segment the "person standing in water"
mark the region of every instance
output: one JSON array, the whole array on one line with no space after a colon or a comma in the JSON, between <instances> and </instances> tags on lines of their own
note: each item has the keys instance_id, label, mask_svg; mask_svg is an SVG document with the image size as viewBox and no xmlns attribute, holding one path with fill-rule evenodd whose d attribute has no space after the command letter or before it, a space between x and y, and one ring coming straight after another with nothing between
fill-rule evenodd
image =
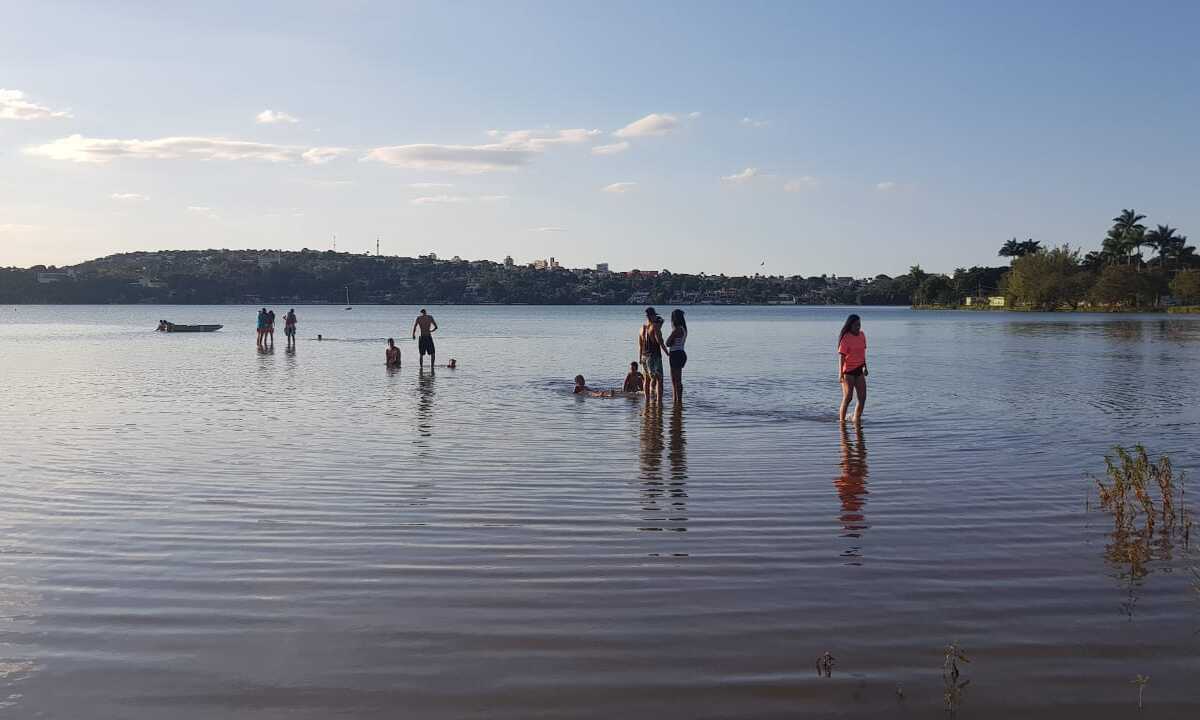
<instances>
[{"instance_id":1,"label":"person standing in water","mask_svg":"<svg viewBox=\"0 0 1200 720\"><path fill-rule=\"evenodd\" d=\"M293 307L285 316L285 335L288 347L294 347L296 342L297 318Z\"/></svg>"},{"instance_id":2,"label":"person standing in water","mask_svg":"<svg viewBox=\"0 0 1200 720\"><path fill-rule=\"evenodd\" d=\"M657 388L657 400L661 402L663 379L662 350L665 344L661 335L661 328L663 320L657 313L653 307L647 307L645 311L647 320L640 329L638 341L639 345L639 353L646 377L644 387L644 392L649 403L655 400L655 391Z\"/></svg>"},{"instance_id":3,"label":"person standing in water","mask_svg":"<svg viewBox=\"0 0 1200 720\"><path fill-rule=\"evenodd\" d=\"M673 390L673 402L677 404L682 402L683 393L682 372L687 360L687 356L684 349L688 333L684 312L680 309L675 309L671 314L672 330L666 341L665 346L667 350Z\"/></svg>"},{"instance_id":4,"label":"person standing in water","mask_svg":"<svg viewBox=\"0 0 1200 720\"><path fill-rule=\"evenodd\" d=\"M400 349L396 346L393 338L388 338L387 342L388 344L386 351L386 366L390 368L398 368L401 364L401 354Z\"/></svg>"},{"instance_id":5,"label":"person standing in water","mask_svg":"<svg viewBox=\"0 0 1200 720\"><path fill-rule=\"evenodd\" d=\"M418 329L420 333L420 338L418 342L419 360L420 366L423 367L424 355L429 354L432 370L435 360L435 345L431 334L439 328L432 315L427 314L426 310L422 308L413 325L412 336L416 340Z\"/></svg>"},{"instance_id":6,"label":"person standing in water","mask_svg":"<svg viewBox=\"0 0 1200 720\"><path fill-rule=\"evenodd\" d=\"M257 337L256 344L259 348L263 347L266 333L267 313L266 308L261 308L257 317Z\"/></svg>"},{"instance_id":7,"label":"person standing in water","mask_svg":"<svg viewBox=\"0 0 1200 720\"><path fill-rule=\"evenodd\" d=\"M866 338L861 329L861 320L858 314L850 314L840 333L838 344L839 366L838 376L843 392L838 421L843 424L852 398L857 393L857 402L854 417L854 424L861 423L866 400Z\"/></svg>"}]
</instances>

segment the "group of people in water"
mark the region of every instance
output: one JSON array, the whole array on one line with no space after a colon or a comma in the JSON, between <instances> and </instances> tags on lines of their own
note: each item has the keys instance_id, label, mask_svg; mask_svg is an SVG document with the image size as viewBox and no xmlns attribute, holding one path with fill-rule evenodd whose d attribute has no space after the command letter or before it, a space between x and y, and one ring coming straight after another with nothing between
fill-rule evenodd
<instances>
[{"instance_id":1,"label":"group of people in water","mask_svg":"<svg viewBox=\"0 0 1200 720\"><path fill-rule=\"evenodd\" d=\"M574 394L608 398L643 394L649 403L661 403L663 399L664 366L663 357L665 353L670 372L674 404L681 404L683 396L683 371L688 359L685 348L688 337L688 329L684 311L676 308L670 315L672 329L665 339L662 334L664 320L653 307L646 307L645 312L646 319L639 331L637 340L639 361L631 362L629 371L620 390L600 390L589 387L583 374L575 377ZM842 388L842 398L839 411L839 422L844 424L851 402L856 400L853 422L860 425L866 402L866 337L862 330L860 315L850 314L844 324L838 338L838 380Z\"/></svg>"},{"instance_id":2,"label":"group of people in water","mask_svg":"<svg viewBox=\"0 0 1200 720\"><path fill-rule=\"evenodd\" d=\"M663 398L664 368L662 355L666 354L671 376L674 403L681 404L683 397L683 384L682 373L687 361L685 348L688 332L684 310L676 309L671 314L672 330L665 340L662 334L664 320L653 307L646 307L645 312L646 319L639 331L637 340L639 361L631 362L630 371L626 377L621 390L597 390L587 386L585 378L581 375L576 375L574 393L596 397L610 397L643 394L649 403L661 403Z\"/></svg>"},{"instance_id":3,"label":"group of people in water","mask_svg":"<svg viewBox=\"0 0 1200 720\"><path fill-rule=\"evenodd\" d=\"M644 321L637 335L638 361L633 361L620 390L599 390L589 387L583 375L575 376L574 394L595 397L644 396L648 403L662 404L664 392L664 354L670 371L673 401L678 405L683 400L683 371L688 359L685 348L689 336L684 310L676 309L670 313L671 331L664 339L662 332L665 319L652 307L646 307ZM857 399L853 420L857 424L861 423L866 400L866 339L859 315L851 313L844 324L838 338L838 380L843 390L838 422L844 423L851 402ZM429 355L430 369L435 367L436 348L432 334L438 330L437 321L422 308L413 323L412 338L418 341L419 365L424 368L425 356ZM260 349L273 347L275 314L263 307L258 313L257 330L257 344ZM397 368L401 366L401 353L393 338L388 338L385 359L386 367ZM297 327L296 315L293 308L285 315L285 332L289 348L294 346ZM445 368L454 369L458 366L453 357Z\"/></svg>"},{"instance_id":4,"label":"group of people in water","mask_svg":"<svg viewBox=\"0 0 1200 720\"><path fill-rule=\"evenodd\" d=\"M257 345L259 349L274 348L274 331L276 316L274 310L268 310L264 307L258 312L257 323ZM294 347L296 341L297 319L294 309L290 309L285 316L285 326L284 330L288 348Z\"/></svg>"}]
</instances>

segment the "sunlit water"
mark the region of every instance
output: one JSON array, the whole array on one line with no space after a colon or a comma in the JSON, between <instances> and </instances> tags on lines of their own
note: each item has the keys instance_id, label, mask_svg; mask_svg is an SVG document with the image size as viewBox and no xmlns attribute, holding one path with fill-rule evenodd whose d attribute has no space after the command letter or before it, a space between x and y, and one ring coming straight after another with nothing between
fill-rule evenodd
<instances>
[{"instance_id":1,"label":"sunlit water","mask_svg":"<svg viewBox=\"0 0 1200 720\"><path fill-rule=\"evenodd\" d=\"M848 309L692 307L684 410L646 413L639 401L573 398L570 377L583 372L593 386L618 386L635 351L639 308L437 307L439 364L456 357L461 369L419 373L410 332L415 307L298 308L301 338L296 351L256 352L253 307L3 307L0 324L0 716L23 718L664 718L937 717L943 712L942 647L954 640L970 656L960 714L965 717L1127 717L1136 710L1135 674L1147 675L1146 716L1195 718L1200 712L1200 600L1190 570L1200 555L1178 547L1136 584L1103 558L1111 521L1096 511L1093 481L1111 444L1143 442L1187 470L1198 467L1200 319L1184 317L938 313L862 308L870 362L868 420L860 435L836 425L835 335ZM216 334L156 334L159 319L226 325ZM384 369L384 337L401 339L403 369ZM827 650L837 658L832 679L818 678L814 660Z\"/></svg>"}]
</instances>

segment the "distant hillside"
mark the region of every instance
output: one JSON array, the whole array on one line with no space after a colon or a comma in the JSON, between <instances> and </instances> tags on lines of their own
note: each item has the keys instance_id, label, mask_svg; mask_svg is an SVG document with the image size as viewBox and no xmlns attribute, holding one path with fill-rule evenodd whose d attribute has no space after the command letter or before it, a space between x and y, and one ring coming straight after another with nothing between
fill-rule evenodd
<instances>
[{"instance_id":1,"label":"distant hillside","mask_svg":"<svg viewBox=\"0 0 1200 720\"><path fill-rule=\"evenodd\" d=\"M920 270L894 279L883 275L869 281L829 277L735 277L677 274L664 270L615 273L599 270L507 265L488 261L441 260L431 257L414 258L311 251L237 250L126 252L67 267L0 268L0 304L59 303L252 304L265 303L314 304L343 304L348 288L352 304L579 304L674 303L755 304L780 303L911 304L914 291L926 276Z\"/></svg>"}]
</instances>

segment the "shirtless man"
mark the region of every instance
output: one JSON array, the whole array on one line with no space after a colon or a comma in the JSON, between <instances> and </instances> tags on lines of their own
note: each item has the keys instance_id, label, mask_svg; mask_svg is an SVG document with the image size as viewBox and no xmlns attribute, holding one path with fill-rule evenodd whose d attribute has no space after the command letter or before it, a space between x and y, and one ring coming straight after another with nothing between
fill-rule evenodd
<instances>
[{"instance_id":1,"label":"shirtless man","mask_svg":"<svg viewBox=\"0 0 1200 720\"><path fill-rule=\"evenodd\" d=\"M416 340L418 328L420 332L420 337L418 344L420 366L423 367L424 357L427 353L430 357L431 369L434 365L435 349L432 333L439 328L433 316L427 314L426 309L421 309L419 316L415 319L411 336Z\"/></svg>"},{"instance_id":2,"label":"shirtless man","mask_svg":"<svg viewBox=\"0 0 1200 720\"><path fill-rule=\"evenodd\" d=\"M652 306L645 309L646 321L641 327L638 338L639 354L644 371L644 393L648 402L652 402L656 397L661 402L663 377L662 348L666 346L661 334L662 319Z\"/></svg>"}]
</instances>

